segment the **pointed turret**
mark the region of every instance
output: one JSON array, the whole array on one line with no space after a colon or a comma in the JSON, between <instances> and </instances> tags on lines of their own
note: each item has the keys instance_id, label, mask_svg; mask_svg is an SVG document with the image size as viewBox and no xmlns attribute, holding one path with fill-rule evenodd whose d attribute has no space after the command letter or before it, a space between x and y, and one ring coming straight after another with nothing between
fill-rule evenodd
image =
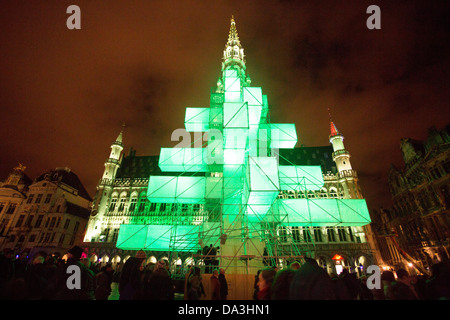
<instances>
[{"instance_id":1,"label":"pointed turret","mask_svg":"<svg viewBox=\"0 0 450 320\"><path fill-rule=\"evenodd\" d=\"M121 156L123 149L123 145L122 141L123 137L123 129L122 129L117 138L112 144L111 147L111 152L109 157L106 161L105 164L105 168L103 176L103 179L107 179L110 180L115 178L115 175L120 165Z\"/></svg>"},{"instance_id":2,"label":"pointed turret","mask_svg":"<svg viewBox=\"0 0 450 320\"><path fill-rule=\"evenodd\" d=\"M330 138L339 134L340 134L335 125L333 121L332 121L330 108L328 108L329 117L330 121Z\"/></svg>"},{"instance_id":3,"label":"pointed turret","mask_svg":"<svg viewBox=\"0 0 450 320\"><path fill-rule=\"evenodd\" d=\"M349 160L350 156L349 152L345 149L343 141L344 141L344 137L337 129L334 123L331 118L330 108L328 109L330 118L330 126L331 130L329 140L333 147L334 152L333 153L333 159L336 163L338 171L339 172L345 171L352 170L352 168Z\"/></svg>"},{"instance_id":4,"label":"pointed turret","mask_svg":"<svg viewBox=\"0 0 450 320\"><path fill-rule=\"evenodd\" d=\"M332 155L333 160L336 164L337 169L339 177L339 179L343 182L343 186L345 197L350 198L363 198L359 187L358 180L356 173L352 168L350 160L350 153L346 150L343 142L344 138L343 134L338 131L336 126L332 120L330 110L328 108L330 120L330 131L329 140L333 147L334 151Z\"/></svg>"}]
</instances>

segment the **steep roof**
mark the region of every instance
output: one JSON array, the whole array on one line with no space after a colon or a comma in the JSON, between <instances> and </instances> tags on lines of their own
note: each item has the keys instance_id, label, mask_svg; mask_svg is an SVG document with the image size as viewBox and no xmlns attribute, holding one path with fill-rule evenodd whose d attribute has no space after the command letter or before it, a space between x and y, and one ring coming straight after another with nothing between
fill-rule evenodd
<instances>
[{"instance_id":1,"label":"steep roof","mask_svg":"<svg viewBox=\"0 0 450 320\"><path fill-rule=\"evenodd\" d=\"M323 174L329 172L336 173L336 165L332 158L333 149L332 146L302 147L291 149L279 149L280 158L280 165L317 165L321 166ZM136 179L149 178L150 175L175 175L180 174L175 172L162 172L158 166L159 156L135 156L135 152L131 152L128 156L124 157L116 175L116 179ZM204 173L200 173L200 175L204 175Z\"/></svg>"},{"instance_id":2,"label":"steep roof","mask_svg":"<svg viewBox=\"0 0 450 320\"><path fill-rule=\"evenodd\" d=\"M322 146L304 147L304 146L292 149L279 149L280 159L280 165L317 165L321 166L323 174L329 171L333 173L337 173L336 165L332 158L333 149L331 145L329 146Z\"/></svg>"},{"instance_id":3,"label":"steep roof","mask_svg":"<svg viewBox=\"0 0 450 320\"><path fill-rule=\"evenodd\" d=\"M92 201L92 199L81 182L77 175L68 168L58 168L45 172L35 179L35 183L43 180L47 180L53 182L57 184L61 182L77 190L79 195L85 199Z\"/></svg>"}]
</instances>

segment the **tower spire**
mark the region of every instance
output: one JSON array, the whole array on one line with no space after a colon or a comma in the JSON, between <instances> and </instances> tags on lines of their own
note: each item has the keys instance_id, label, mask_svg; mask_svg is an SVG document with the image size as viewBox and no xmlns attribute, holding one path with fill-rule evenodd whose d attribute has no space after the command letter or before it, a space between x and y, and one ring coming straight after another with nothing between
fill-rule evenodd
<instances>
[{"instance_id":1,"label":"tower spire","mask_svg":"<svg viewBox=\"0 0 450 320\"><path fill-rule=\"evenodd\" d=\"M228 68L235 66L245 71L245 61L244 50L240 42L236 26L236 21L235 23L234 15L231 15L230 26L227 43L226 42L225 47L223 54L222 71Z\"/></svg>"}]
</instances>

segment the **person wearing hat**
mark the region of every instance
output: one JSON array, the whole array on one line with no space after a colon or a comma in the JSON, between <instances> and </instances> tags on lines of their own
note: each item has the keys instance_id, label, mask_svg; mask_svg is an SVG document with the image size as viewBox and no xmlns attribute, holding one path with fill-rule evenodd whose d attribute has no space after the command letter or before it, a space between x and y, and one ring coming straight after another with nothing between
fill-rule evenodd
<instances>
[{"instance_id":1,"label":"person wearing hat","mask_svg":"<svg viewBox=\"0 0 450 320\"><path fill-rule=\"evenodd\" d=\"M75 246L69 250L68 253L68 262L71 261L80 261L82 254L84 251L81 247L77 246Z\"/></svg>"},{"instance_id":2,"label":"person wearing hat","mask_svg":"<svg viewBox=\"0 0 450 320\"><path fill-rule=\"evenodd\" d=\"M60 300L94 300L95 296L95 276L92 270L86 267L87 266L80 261L84 251L80 246L75 246L67 252L68 258L63 275L63 279L58 292L55 296L55 299ZM81 278L79 280L81 287L79 288L69 288L68 284L77 274L77 269ZM77 268L68 268L75 265Z\"/></svg>"}]
</instances>

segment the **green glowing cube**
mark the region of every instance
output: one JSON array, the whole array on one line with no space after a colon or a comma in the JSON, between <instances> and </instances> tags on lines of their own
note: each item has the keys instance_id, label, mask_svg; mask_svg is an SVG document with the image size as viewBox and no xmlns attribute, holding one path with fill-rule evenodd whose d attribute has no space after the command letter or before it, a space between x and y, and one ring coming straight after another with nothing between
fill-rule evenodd
<instances>
[{"instance_id":1,"label":"green glowing cube","mask_svg":"<svg viewBox=\"0 0 450 320\"><path fill-rule=\"evenodd\" d=\"M204 132L208 131L209 127L210 117L210 108L186 108L185 121L185 127L188 132Z\"/></svg>"},{"instance_id":2,"label":"green glowing cube","mask_svg":"<svg viewBox=\"0 0 450 320\"><path fill-rule=\"evenodd\" d=\"M285 166L279 165L280 190L293 191L320 190L324 184L323 175L320 166Z\"/></svg>"}]
</instances>

